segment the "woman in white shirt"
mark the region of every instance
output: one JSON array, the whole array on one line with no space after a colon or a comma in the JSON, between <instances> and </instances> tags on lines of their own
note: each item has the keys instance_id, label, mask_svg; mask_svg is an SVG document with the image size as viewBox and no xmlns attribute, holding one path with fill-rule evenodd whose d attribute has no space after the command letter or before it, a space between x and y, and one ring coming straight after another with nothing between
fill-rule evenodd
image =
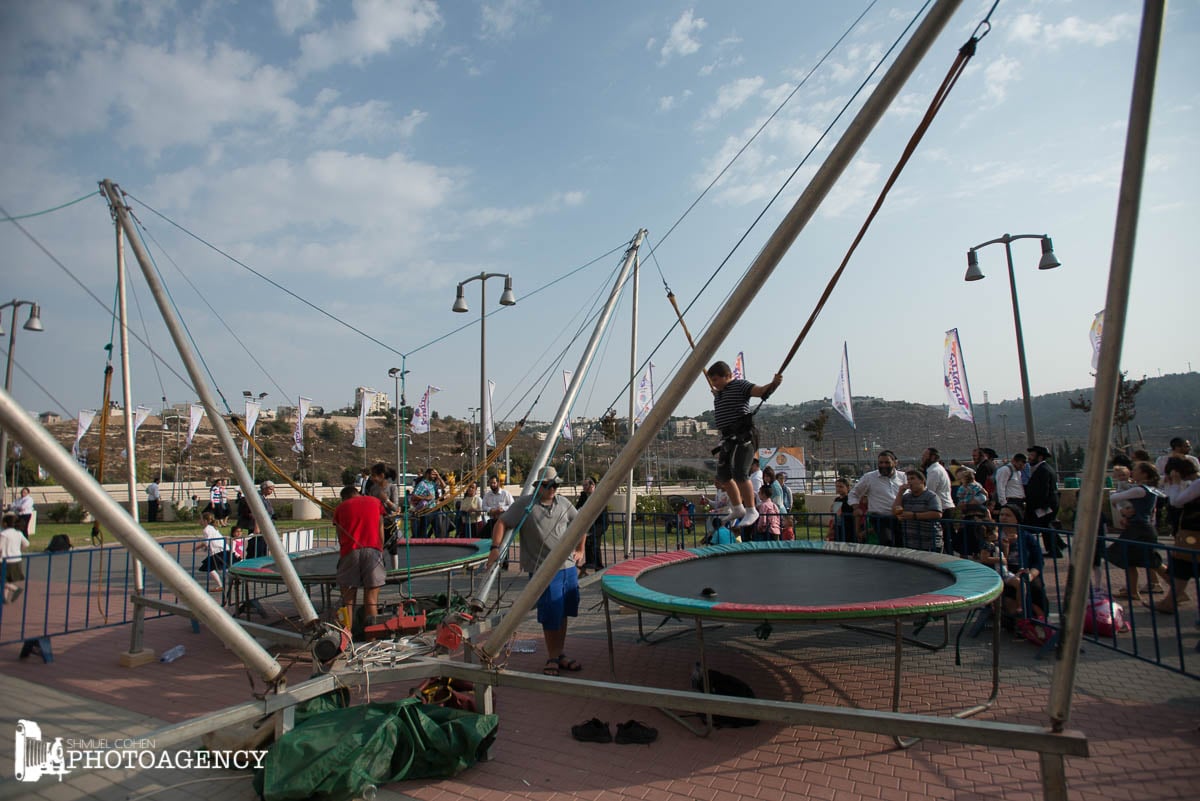
<instances>
[{"instance_id":1,"label":"woman in white shirt","mask_svg":"<svg viewBox=\"0 0 1200 801\"><path fill-rule=\"evenodd\" d=\"M23 533L17 527L17 515L11 511L3 515L0 532L0 561L3 565L4 575L4 602L9 603L16 599L23 590L25 575L23 569L22 548L30 545Z\"/></svg>"}]
</instances>

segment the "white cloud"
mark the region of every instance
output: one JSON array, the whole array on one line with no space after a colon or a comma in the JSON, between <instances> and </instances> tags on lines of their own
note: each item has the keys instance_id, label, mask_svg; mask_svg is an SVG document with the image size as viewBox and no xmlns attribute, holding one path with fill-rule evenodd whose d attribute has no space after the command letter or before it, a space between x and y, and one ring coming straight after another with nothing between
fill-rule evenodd
<instances>
[{"instance_id":1,"label":"white cloud","mask_svg":"<svg viewBox=\"0 0 1200 801\"><path fill-rule=\"evenodd\" d=\"M1008 85L1020 77L1021 69L1020 61L1002 55L999 59L988 64L984 71L984 78L987 95L993 102L998 103L1005 99Z\"/></svg>"},{"instance_id":2,"label":"white cloud","mask_svg":"<svg viewBox=\"0 0 1200 801\"><path fill-rule=\"evenodd\" d=\"M274 11L277 23L282 31L290 35L303 28L307 27L315 19L318 8L318 0L274 0Z\"/></svg>"},{"instance_id":3,"label":"white cloud","mask_svg":"<svg viewBox=\"0 0 1200 801\"><path fill-rule=\"evenodd\" d=\"M699 50L701 45L694 36L707 27L706 19L694 17L694 9L687 9L673 25L669 34L660 51L660 64L664 64L675 56L685 56L693 54Z\"/></svg>"},{"instance_id":4,"label":"white cloud","mask_svg":"<svg viewBox=\"0 0 1200 801\"><path fill-rule=\"evenodd\" d=\"M659 98L658 105L658 110L664 112L672 110L676 104L677 100L674 96L665 96Z\"/></svg>"},{"instance_id":5,"label":"white cloud","mask_svg":"<svg viewBox=\"0 0 1200 801\"><path fill-rule=\"evenodd\" d=\"M483 38L509 38L519 29L526 27L538 17L541 9L538 0L497 0L493 2L484 3L481 9L481 34Z\"/></svg>"},{"instance_id":6,"label":"white cloud","mask_svg":"<svg viewBox=\"0 0 1200 801\"><path fill-rule=\"evenodd\" d=\"M727 113L742 106L745 102L759 92L765 82L761 75L750 78L742 78L720 87L717 94L717 98L705 110L702 116L702 123L712 123Z\"/></svg>"},{"instance_id":7,"label":"white cloud","mask_svg":"<svg viewBox=\"0 0 1200 801\"><path fill-rule=\"evenodd\" d=\"M300 67L305 70L320 70L342 62L361 64L371 57L388 52L395 43L415 44L442 21L436 4L429 0L356 0L353 4L354 15L352 19L337 23L321 31L304 35L300 41Z\"/></svg>"},{"instance_id":8,"label":"white cloud","mask_svg":"<svg viewBox=\"0 0 1200 801\"><path fill-rule=\"evenodd\" d=\"M1045 32L1047 41L1051 43L1060 42L1076 43L1097 46L1104 46L1125 38L1137 30L1139 18L1133 14L1118 14L1098 22L1089 22L1076 17L1069 17L1057 25L1046 25Z\"/></svg>"},{"instance_id":9,"label":"white cloud","mask_svg":"<svg viewBox=\"0 0 1200 801\"><path fill-rule=\"evenodd\" d=\"M317 144L329 146L357 139L368 141L384 141L396 138L411 138L417 127L428 117L425 112L414 110L402 119L397 119L391 114L389 104L373 100L353 106L336 106L318 113L311 135Z\"/></svg>"},{"instance_id":10,"label":"white cloud","mask_svg":"<svg viewBox=\"0 0 1200 801\"><path fill-rule=\"evenodd\" d=\"M579 206L585 202L586 196L584 192L574 190L556 193L542 203L506 208L486 207L470 210L465 215L465 222L473 227L482 228L496 226L524 226L534 219L561 210L562 208Z\"/></svg>"},{"instance_id":11,"label":"white cloud","mask_svg":"<svg viewBox=\"0 0 1200 801\"><path fill-rule=\"evenodd\" d=\"M881 188L880 174L883 165L860 158L855 160L843 174L827 196L821 207L822 214L827 217L836 217L862 203L868 198L876 196Z\"/></svg>"},{"instance_id":12,"label":"white cloud","mask_svg":"<svg viewBox=\"0 0 1200 801\"><path fill-rule=\"evenodd\" d=\"M1033 43L1038 41L1043 28L1042 17L1038 14L1021 13L1015 18L1008 32L1008 40L1023 43Z\"/></svg>"}]
</instances>

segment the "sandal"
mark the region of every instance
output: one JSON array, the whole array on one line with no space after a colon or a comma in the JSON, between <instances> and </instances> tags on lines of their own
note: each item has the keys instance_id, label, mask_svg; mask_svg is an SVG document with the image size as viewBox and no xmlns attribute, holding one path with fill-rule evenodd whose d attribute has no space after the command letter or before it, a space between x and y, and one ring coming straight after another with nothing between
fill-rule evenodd
<instances>
[{"instance_id":1,"label":"sandal","mask_svg":"<svg viewBox=\"0 0 1200 801\"><path fill-rule=\"evenodd\" d=\"M582 665L578 662L562 654L557 659L547 660L554 663L558 671L577 672L582 670Z\"/></svg>"},{"instance_id":2,"label":"sandal","mask_svg":"<svg viewBox=\"0 0 1200 801\"><path fill-rule=\"evenodd\" d=\"M549 676L559 676L559 660L551 658L553 659L548 659L543 669L543 674Z\"/></svg>"},{"instance_id":3,"label":"sandal","mask_svg":"<svg viewBox=\"0 0 1200 801\"><path fill-rule=\"evenodd\" d=\"M1126 587L1114 593L1112 597L1118 600L1141 601L1141 596L1135 589L1131 591L1130 587Z\"/></svg>"}]
</instances>

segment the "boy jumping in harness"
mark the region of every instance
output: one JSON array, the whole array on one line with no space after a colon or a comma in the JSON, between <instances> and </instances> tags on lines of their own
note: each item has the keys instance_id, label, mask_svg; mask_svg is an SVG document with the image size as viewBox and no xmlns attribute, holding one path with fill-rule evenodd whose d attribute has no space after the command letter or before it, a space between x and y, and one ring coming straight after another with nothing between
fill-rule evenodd
<instances>
[{"instance_id":1,"label":"boy jumping in harness","mask_svg":"<svg viewBox=\"0 0 1200 801\"><path fill-rule=\"evenodd\" d=\"M755 385L743 379L734 379L730 365L718 360L708 369L707 374L713 389L715 422L721 434L721 445L713 452L719 454L716 481L717 488L726 491L730 500L730 507L721 520L731 522L740 518L739 526L753 526L759 516L748 472L750 464L755 455L756 437L749 402L751 397L767 399L781 383L782 375L777 373L768 385Z\"/></svg>"}]
</instances>

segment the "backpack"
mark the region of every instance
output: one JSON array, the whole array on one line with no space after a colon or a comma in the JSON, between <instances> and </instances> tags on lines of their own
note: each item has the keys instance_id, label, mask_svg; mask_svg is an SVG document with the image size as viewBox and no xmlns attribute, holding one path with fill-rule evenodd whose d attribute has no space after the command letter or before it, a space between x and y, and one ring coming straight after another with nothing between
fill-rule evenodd
<instances>
[{"instance_id":1,"label":"backpack","mask_svg":"<svg viewBox=\"0 0 1200 801\"><path fill-rule=\"evenodd\" d=\"M68 535L64 534L57 534L52 537L46 548L47 552L61 552L70 550L72 546Z\"/></svg>"},{"instance_id":2,"label":"backpack","mask_svg":"<svg viewBox=\"0 0 1200 801\"><path fill-rule=\"evenodd\" d=\"M1085 611L1083 629L1085 633L1103 637L1113 637L1118 633L1128 632L1131 628L1123 608L1120 604L1113 602L1108 594L1099 590L1093 590L1088 606Z\"/></svg>"},{"instance_id":3,"label":"backpack","mask_svg":"<svg viewBox=\"0 0 1200 801\"><path fill-rule=\"evenodd\" d=\"M742 680L734 676L709 668L708 675L711 694L715 694L746 698L756 698L753 690ZM713 715L713 725L717 728L736 728L753 726L757 725L758 720L720 715ZM694 692L704 692L704 687L700 664L696 663L691 675L691 685Z\"/></svg>"}]
</instances>

